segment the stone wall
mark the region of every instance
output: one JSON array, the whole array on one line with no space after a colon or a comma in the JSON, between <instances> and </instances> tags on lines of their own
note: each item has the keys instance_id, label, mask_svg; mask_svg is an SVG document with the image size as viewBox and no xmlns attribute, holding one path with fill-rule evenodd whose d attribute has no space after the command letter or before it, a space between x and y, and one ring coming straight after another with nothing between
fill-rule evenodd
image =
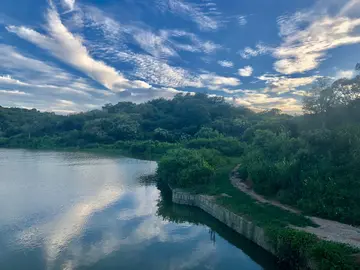
<instances>
[{"instance_id":1,"label":"stone wall","mask_svg":"<svg viewBox=\"0 0 360 270\"><path fill-rule=\"evenodd\" d=\"M198 207L209 214L228 226L232 229L263 248L270 253L275 254L275 252L269 242L265 235L265 231L260 227L256 226L253 222L249 221L242 217L215 203L213 197L204 195L193 194L177 189L172 189L172 201L178 204L194 206Z\"/></svg>"}]
</instances>

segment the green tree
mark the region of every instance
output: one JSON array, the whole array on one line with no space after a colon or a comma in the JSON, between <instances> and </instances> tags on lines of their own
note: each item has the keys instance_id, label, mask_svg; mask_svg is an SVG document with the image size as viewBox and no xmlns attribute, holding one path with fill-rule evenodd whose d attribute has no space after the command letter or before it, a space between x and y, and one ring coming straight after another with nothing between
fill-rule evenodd
<instances>
[{"instance_id":1,"label":"green tree","mask_svg":"<svg viewBox=\"0 0 360 270\"><path fill-rule=\"evenodd\" d=\"M215 130L209 127L202 127L195 135L195 137L200 138L208 138L206 139L217 138L222 137L222 133L221 135L217 130Z\"/></svg>"},{"instance_id":2,"label":"green tree","mask_svg":"<svg viewBox=\"0 0 360 270\"><path fill-rule=\"evenodd\" d=\"M177 149L168 152L160 161L158 165L157 174L160 179L174 187L183 187L181 188L192 187L198 185L209 184L214 174L214 169L205 159L200 152L194 150L184 149Z\"/></svg>"}]
</instances>

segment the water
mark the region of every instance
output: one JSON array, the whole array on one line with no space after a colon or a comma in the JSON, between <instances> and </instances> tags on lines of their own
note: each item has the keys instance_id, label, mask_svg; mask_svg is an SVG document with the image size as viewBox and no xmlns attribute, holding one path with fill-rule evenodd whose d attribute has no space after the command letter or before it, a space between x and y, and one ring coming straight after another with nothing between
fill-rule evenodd
<instances>
[{"instance_id":1,"label":"water","mask_svg":"<svg viewBox=\"0 0 360 270\"><path fill-rule=\"evenodd\" d=\"M72 152L45 152L21 150L8 150L0 149L0 266L1 270L34 269L144 269L148 270L177 269L274 269L274 261L272 257L252 243L241 237L200 210L184 206L173 205L164 191L160 192L156 186L139 180L140 176L153 173L157 166L155 162L106 155Z\"/></svg>"}]
</instances>

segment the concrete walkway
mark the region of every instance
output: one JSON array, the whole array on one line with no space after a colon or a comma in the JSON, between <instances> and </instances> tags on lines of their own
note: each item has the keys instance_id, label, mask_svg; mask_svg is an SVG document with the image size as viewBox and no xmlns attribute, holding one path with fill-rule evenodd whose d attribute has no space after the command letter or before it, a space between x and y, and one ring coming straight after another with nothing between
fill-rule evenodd
<instances>
[{"instance_id":1,"label":"concrete walkway","mask_svg":"<svg viewBox=\"0 0 360 270\"><path fill-rule=\"evenodd\" d=\"M320 227L293 227L293 228L315 234L321 239L342 243L348 244L358 248L360 248L360 228L338 222L330 220L323 219L316 217L306 216ZM291 212L297 214L301 214L301 211L292 207L282 204L278 201L266 199L266 198L256 193L243 182L238 176L237 171L240 165L234 168L230 176L230 178L232 185L241 191L247 194L254 199L262 203L267 203Z\"/></svg>"}]
</instances>

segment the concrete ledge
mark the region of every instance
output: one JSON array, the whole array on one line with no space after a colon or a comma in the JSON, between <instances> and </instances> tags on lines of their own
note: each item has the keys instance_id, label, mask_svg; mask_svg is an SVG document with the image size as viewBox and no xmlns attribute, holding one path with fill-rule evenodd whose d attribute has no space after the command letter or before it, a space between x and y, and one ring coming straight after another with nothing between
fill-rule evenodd
<instances>
[{"instance_id":1,"label":"concrete ledge","mask_svg":"<svg viewBox=\"0 0 360 270\"><path fill-rule=\"evenodd\" d=\"M220 221L232 229L245 237L258 245L267 251L274 255L276 254L270 243L268 238L265 236L265 232L263 228L256 226L253 222L249 221L242 217L215 203L214 199L210 196L203 195L197 194L192 194L188 192L178 189L172 189L172 199L173 203L185 205L195 206L201 209Z\"/></svg>"}]
</instances>

